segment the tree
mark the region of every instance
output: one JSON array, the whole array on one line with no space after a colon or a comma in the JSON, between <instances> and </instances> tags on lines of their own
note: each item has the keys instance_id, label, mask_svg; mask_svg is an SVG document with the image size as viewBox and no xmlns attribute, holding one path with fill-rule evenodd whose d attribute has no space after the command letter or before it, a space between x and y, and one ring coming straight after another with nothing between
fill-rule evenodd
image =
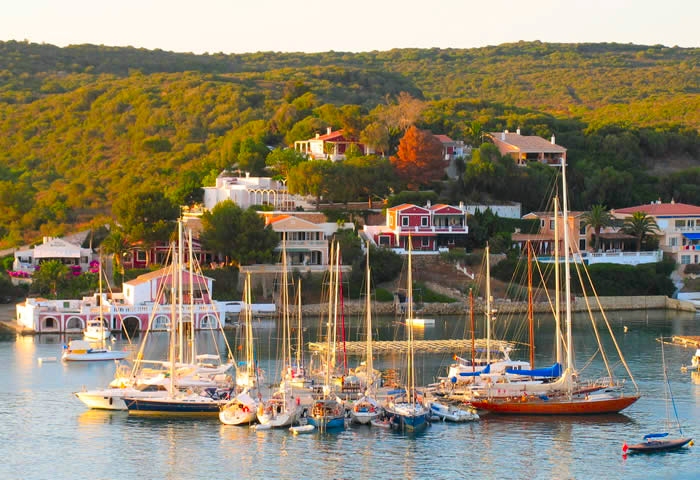
<instances>
[{"instance_id":1,"label":"tree","mask_svg":"<svg viewBox=\"0 0 700 480\"><path fill-rule=\"evenodd\" d=\"M274 249L278 243L278 236L269 226L265 226L264 219L253 209L243 210L230 199L217 204L210 212L205 212L202 217L202 230L200 238L204 247L217 255L219 259L225 259L234 263L241 264L268 261L272 258Z\"/></svg>"},{"instance_id":2,"label":"tree","mask_svg":"<svg viewBox=\"0 0 700 480\"><path fill-rule=\"evenodd\" d=\"M399 177L406 182L409 189L418 190L420 186L426 186L444 177L446 164L442 156L442 144L430 132L420 130L412 125L406 132L399 144L397 155L390 159Z\"/></svg>"},{"instance_id":3,"label":"tree","mask_svg":"<svg viewBox=\"0 0 700 480\"><path fill-rule=\"evenodd\" d=\"M379 122L372 122L364 128L360 134L360 141L368 147L373 148L375 152L380 152L383 157L388 150L390 141L389 136L389 131L386 125Z\"/></svg>"},{"instance_id":4,"label":"tree","mask_svg":"<svg viewBox=\"0 0 700 480\"><path fill-rule=\"evenodd\" d=\"M599 249L601 229L612 225L613 220L611 215L604 205L600 204L596 204L591 207L590 210L584 213L581 218L582 222L586 225L594 229L595 235L595 241L594 248L596 251Z\"/></svg>"},{"instance_id":5,"label":"tree","mask_svg":"<svg viewBox=\"0 0 700 480\"><path fill-rule=\"evenodd\" d=\"M124 234L133 242L142 241L146 247L147 257L147 262L150 262L149 247L160 241L166 243L175 229L175 222L180 214L179 207L171 202L160 190L154 190L123 195L113 204L113 213Z\"/></svg>"},{"instance_id":6,"label":"tree","mask_svg":"<svg viewBox=\"0 0 700 480\"><path fill-rule=\"evenodd\" d=\"M303 162L306 161L306 157L292 148L278 148L271 151L266 158L266 165L272 168L284 178L288 177L289 170Z\"/></svg>"},{"instance_id":7,"label":"tree","mask_svg":"<svg viewBox=\"0 0 700 480\"><path fill-rule=\"evenodd\" d=\"M332 167L332 163L326 160L311 160L302 163L290 170L288 180L288 184L289 192L293 194L312 195L316 197L317 210L320 204L321 197L328 194L328 172Z\"/></svg>"},{"instance_id":8,"label":"tree","mask_svg":"<svg viewBox=\"0 0 700 480\"><path fill-rule=\"evenodd\" d=\"M623 233L634 236L636 239L636 250L640 252L641 246L647 236L649 236L659 231L659 227L654 218L649 216L645 212L637 211L639 212L634 212L632 216L625 219L621 229Z\"/></svg>"},{"instance_id":9,"label":"tree","mask_svg":"<svg viewBox=\"0 0 700 480\"><path fill-rule=\"evenodd\" d=\"M130 251L131 245L126 236L123 232L116 228L113 228L111 233L104 239L100 247L103 253L108 255L112 255L115 266L121 274L123 282L124 276L124 256Z\"/></svg>"},{"instance_id":10,"label":"tree","mask_svg":"<svg viewBox=\"0 0 700 480\"><path fill-rule=\"evenodd\" d=\"M40 291L43 289L47 289L55 299L58 297L58 288L61 283L65 281L69 271L68 267L58 260L50 260L40 264L39 270L35 271L33 275L33 280Z\"/></svg>"}]
</instances>

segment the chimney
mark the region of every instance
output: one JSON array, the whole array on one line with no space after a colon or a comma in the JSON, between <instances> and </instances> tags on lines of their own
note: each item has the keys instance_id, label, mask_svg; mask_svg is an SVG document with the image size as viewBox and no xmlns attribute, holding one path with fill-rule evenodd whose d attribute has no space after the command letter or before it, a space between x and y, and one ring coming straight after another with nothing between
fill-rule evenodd
<instances>
[{"instance_id":1,"label":"chimney","mask_svg":"<svg viewBox=\"0 0 700 480\"><path fill-rule=\"evenodd\" d=\"M316 139L320 138L320 134L318 133L316 133L315 137Z\"/></svg>"},{"instance_id":2,"label":"chimney","mask_svg":"<svg viewBox=\"0 0 700 480\"><path fill-rule=\"evenodd\" d=\"M501 133L501 140L504 141L506 140L506 136L507 130Z\"/></svg>"},{"instance_id":3,"label":"chimney","mask_svg":"<svg viewBox=\"0 0 700 480\"><path fill-rule=\"evenodd\" d=\"M428 209L431 208L431 202L432 201L428 200L427 201L426 209L427 207Z\"/></svg>"},{"instance_id":4,"label":"chimney","mask_svg":"<svg viewBox=\"0 0 700 480\"><path fill-rule=\"evenodd\" d=\"M553 135L552 134L551 140L551 144L555 144L554 145L556 144L555 140L555 136Z\"/></svg>"},{"instance_id":5,"label":"chimney","mask_svg":"<svg viewBox=\"0 0 700 480\"><path fill-rule=\"evenodd\" d=\"M518 127L516 131L516 134L519 135L521 134L520 128Z\"/></svg>"},{"instance_id":6,"label":"chimney","mask_svg":"<svg viewBox=\"0 0 700 480\"><path fill-rule=\"evenodd\" d=\"M332 127L327 127L327 134L331 134L332 130Z\"/></svg>"}]
</instances>

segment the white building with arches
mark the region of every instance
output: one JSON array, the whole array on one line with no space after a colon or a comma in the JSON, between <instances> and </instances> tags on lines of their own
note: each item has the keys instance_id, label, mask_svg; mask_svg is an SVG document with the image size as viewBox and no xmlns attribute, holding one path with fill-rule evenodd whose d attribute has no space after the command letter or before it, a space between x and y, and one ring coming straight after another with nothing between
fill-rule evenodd
<instances>
[{"instance_id":1,"label":"white building with arches","mask_svg":"<svg viewBox=\"0 0 700 480\"><path fill-rule=\"evenodd\" d=\"M251 177L247 172L244 177L234 176L227 172L223 172L216 178L216 185L212 187L203 187L204 193L203 206L210 211L216 204L230 199L244 210L254 205L264 205L271 206L276 210L288 211L294 209L295 203L289 194L284 183L268 177Z\"/></svg>"}]
</instances>

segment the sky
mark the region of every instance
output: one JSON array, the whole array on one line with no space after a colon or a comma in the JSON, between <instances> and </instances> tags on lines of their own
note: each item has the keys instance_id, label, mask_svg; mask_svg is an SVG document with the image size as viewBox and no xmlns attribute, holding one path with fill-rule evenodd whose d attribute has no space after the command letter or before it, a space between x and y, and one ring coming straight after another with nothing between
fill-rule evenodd
<instances>
[{"instance_id":1,"label":"sky","mask_svg":"<svg viewBox=\"0 0 700 480\"><path fill-rule=\"evenodd\" d=\"M191 53L303 52L345 51L349 52L382 51L398 48L472 48L522 41L533 41L571 43L608 42L689 47L700 47L700 0L688 0L385 0L303 1L281 0L76 0L5 0L0 15L0 40L14 40L57 45L86 44L132 47Z\"/></svg>"}]
</instances>

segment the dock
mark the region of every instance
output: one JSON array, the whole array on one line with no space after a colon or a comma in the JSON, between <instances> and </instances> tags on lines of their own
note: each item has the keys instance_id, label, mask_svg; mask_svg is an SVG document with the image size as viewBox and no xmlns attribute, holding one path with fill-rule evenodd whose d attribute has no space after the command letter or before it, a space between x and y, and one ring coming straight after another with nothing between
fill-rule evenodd
<instances>
[{"instance_id":1,"label":"dock","mask_svg":"<svg viewBox=\"0 0 700 480\"><path fill-rule=\"evenodd\" d=\"M700 349L700 336L673 336L671 342L676 345L688 348L693 348Z\"/></svg>"},{"instance_id":2,"label":"dock","mask_svg":"<svg viewBox=\"0 0 700 480\"><path fill-rule=\"evenodd\" d=\"M448 339L446 340L416 340L413 342L414 348L414 352L421 353L454 353L471 352L472 344L472 339ZM404 339L400 341L372 341L372 347L374 354L402 353L406 353L407 349L407 343ZM360 355L366 353L367 347L366 341L354 341L352 342L345 342L344 347L347 353L353 355ZM513 343L500 340L490 340L490 346L492 351L496 351L508 348L513 348ZM307 345L312 352L325 352L328 346L326 342L311 342ZM486 339L476 339L474 342L477 350L486 350Z\"/></svg>"}]
</instances>

